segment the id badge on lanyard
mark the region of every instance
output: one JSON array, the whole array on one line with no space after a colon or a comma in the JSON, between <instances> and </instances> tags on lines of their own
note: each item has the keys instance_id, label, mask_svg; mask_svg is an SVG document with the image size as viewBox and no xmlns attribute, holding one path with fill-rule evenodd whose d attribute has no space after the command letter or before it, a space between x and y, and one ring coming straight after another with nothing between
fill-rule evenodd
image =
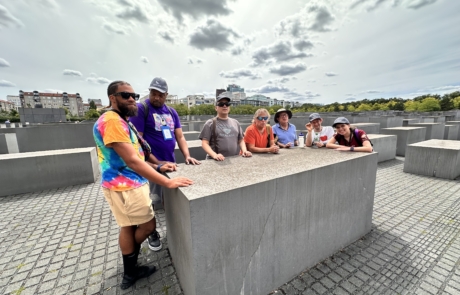
<instances>
[{"instance_id":1,"label":"id badge on lanyard","mask_svg":"<svg viewBox=\"0 0 460 295\"><path fill-rule=\"evenodd\" d=\"M165 141L173 140L173 138L171 132L169 128L169 126L167 126L165 121L163 117L161 123L162 123L161 130Z\"/></svg>"}]
</instances>

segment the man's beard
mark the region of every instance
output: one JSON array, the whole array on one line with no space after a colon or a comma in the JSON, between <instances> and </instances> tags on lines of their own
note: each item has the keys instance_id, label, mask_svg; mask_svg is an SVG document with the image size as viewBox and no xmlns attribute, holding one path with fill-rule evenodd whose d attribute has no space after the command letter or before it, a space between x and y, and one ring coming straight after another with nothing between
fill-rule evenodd
<instances>
[{"instance_id":1,"label":"man's beard","mask_svg":"<svg viewBox=\"0 0 460 295\"><path fill-rule=\"evenodd\" d=\"M137 104L135 108L131 109L127 106L123 104L119 104L118 107L118 108L120 112L123 117L133 117L137 116L138 112Z\"/></svg>"}]
</instances>

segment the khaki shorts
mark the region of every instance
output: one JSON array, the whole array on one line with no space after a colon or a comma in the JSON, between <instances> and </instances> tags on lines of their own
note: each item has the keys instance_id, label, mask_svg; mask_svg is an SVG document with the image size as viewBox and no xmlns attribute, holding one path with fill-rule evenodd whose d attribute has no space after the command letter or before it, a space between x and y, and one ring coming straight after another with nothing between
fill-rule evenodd
<instances>
[{"instance_id":1,"label":"khaki shorts","mask_svg":"<svg viewBox=\"0 0 460 295\"><path fill-rule=\"evenodd\" d=\"M143 224L148 222L154 218L154 212L151 205L152 202L149 196L149 186L147 183L138 188L126 191L115 191L103 188L103 192L106 199L116 220L117 224L121 227L137 225Z\"/></svg>"}]
</instances>

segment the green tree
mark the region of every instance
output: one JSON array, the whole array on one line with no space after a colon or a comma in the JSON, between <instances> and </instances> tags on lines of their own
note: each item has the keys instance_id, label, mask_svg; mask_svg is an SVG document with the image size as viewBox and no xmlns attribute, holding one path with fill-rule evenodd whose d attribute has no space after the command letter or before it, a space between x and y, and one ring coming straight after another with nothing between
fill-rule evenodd
<instances>
[{"instance_id":1,"label":"green tree","mask_svg":"<svg viewBox=\"0 0 460 295\"><path fill-rule=\"evenodd\" d=\"M12 109L9 114L10 116L15 117L19 115L17 111L14 109Z\"/></svg>"},{"instance_id":2,"label":"green tree","mask_svg":"<svg viewBox=\"0 0 460 295\"><path fill-rule=\"evenodd\" d=\"M351 104L347 106L347 111L352 112L356 111L355 110L355 107Z\"/></svg>"},{"instance_id":3,"label":"green tree","mask_svg":"<svg viewBox=\"0 0 460 295\"><path fill-rule=\"evenodd\" d=\"M404 110L407 111L411 112L414 111L418 111L420 103L421 102L410 100L409 100L404 103Z\"/></svg>"},{"instance_id":4,"label":"green tree","mask_svg":"<svg viewBox=\"0 0 460 295\"><path fill-rule=\"evenodd\" d=\"M419 111L423 112L440 111L441 109L440 101L437 99L433 97L427 97L422 100L418 109Z\"/></svg>"},{"instance_id":5,"label":"green tree","mask_svg":"<svg viewBox=\"0 0 460 295\"><path fill-rule=\"evenodd\" d=\"M89 109L92 110L90 109L96 110L97 108L95 102L91 100L89 104Z\"/></svg>"},{"instance_id":6,"label":"green tree","mask_svg":"<svg viewBox=\"0 0 460 295\"><path fill-rule=\"evenodd\" d=\"M448 95L444 95L440 101L440 106L442 111L447 111L453 109L454 107L453 101Z\"/></svg>"},{"instance_id":7,"label":"green tree","mask_svg":"<svg viewBox=\"0 0 460 295\"><path fill-rule=\"evenodd\" d=\"M460 109L460 96L456 97L452 100L455 110L456 109Z\"/></svg>"},{"instance_id":8,"label":"green tree","mask_svg":"<svg viewBox=\"0 0 460 295\"><path fill-rule=\"evenodd\" d=\"M87 113L86 111L85 118L88 119L95 119L99 118L100 115L98 111L93 109L90 109Z\"/></svg>"},{"instance_id":9,"label":"green tree","mask_svg":"<svg viewBox=\"0 0 460 295\"><path fill-rule=\"evenodd\" d=\"M370 111L372 110L372 106L369 104L365 103L361 103L357 109L357 111Z\"/></svg>"},{"instance_id":10,"label":"green tree","mask_svg":"<svg viewBox=\"0 0 460 295\"><path fill-rule=\"evenodd\" d=\"M185 116L189 114L189 110L186 105L182 104L174 104L176 105L171 105L177 112L179 116Z\"/></svg>"}]
</instances>

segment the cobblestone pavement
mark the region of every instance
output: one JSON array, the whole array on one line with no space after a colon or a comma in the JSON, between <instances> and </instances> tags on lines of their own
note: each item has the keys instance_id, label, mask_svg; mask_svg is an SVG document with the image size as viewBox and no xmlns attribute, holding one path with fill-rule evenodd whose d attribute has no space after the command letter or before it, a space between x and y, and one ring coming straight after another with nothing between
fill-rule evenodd
<instances>
[{"instance_id":1,"label":"cobblestone pavement","mask_svg":"<svg viewBox=\"0 0 460 295\"><path fill-rule=\"evenodd\" d=\"M413 175L402 172L403 160L399 159L379 164L376 188L372 231L364 237L313 267L271 293L275 295L306 294L460 294L460 182ZM122 261L118 246L118 228L103 197L98 183L0 198L0 294L182 294L167 248L167 241L163 237L164 249L158 252L151 252L144 242L139 264L155 265L159 270L149 278L140 280L130 289L123 291L118 288L123 272ZM157 210L160 235L166 237L166 228L163 210Z\"/></svg>"}]
</instances>

